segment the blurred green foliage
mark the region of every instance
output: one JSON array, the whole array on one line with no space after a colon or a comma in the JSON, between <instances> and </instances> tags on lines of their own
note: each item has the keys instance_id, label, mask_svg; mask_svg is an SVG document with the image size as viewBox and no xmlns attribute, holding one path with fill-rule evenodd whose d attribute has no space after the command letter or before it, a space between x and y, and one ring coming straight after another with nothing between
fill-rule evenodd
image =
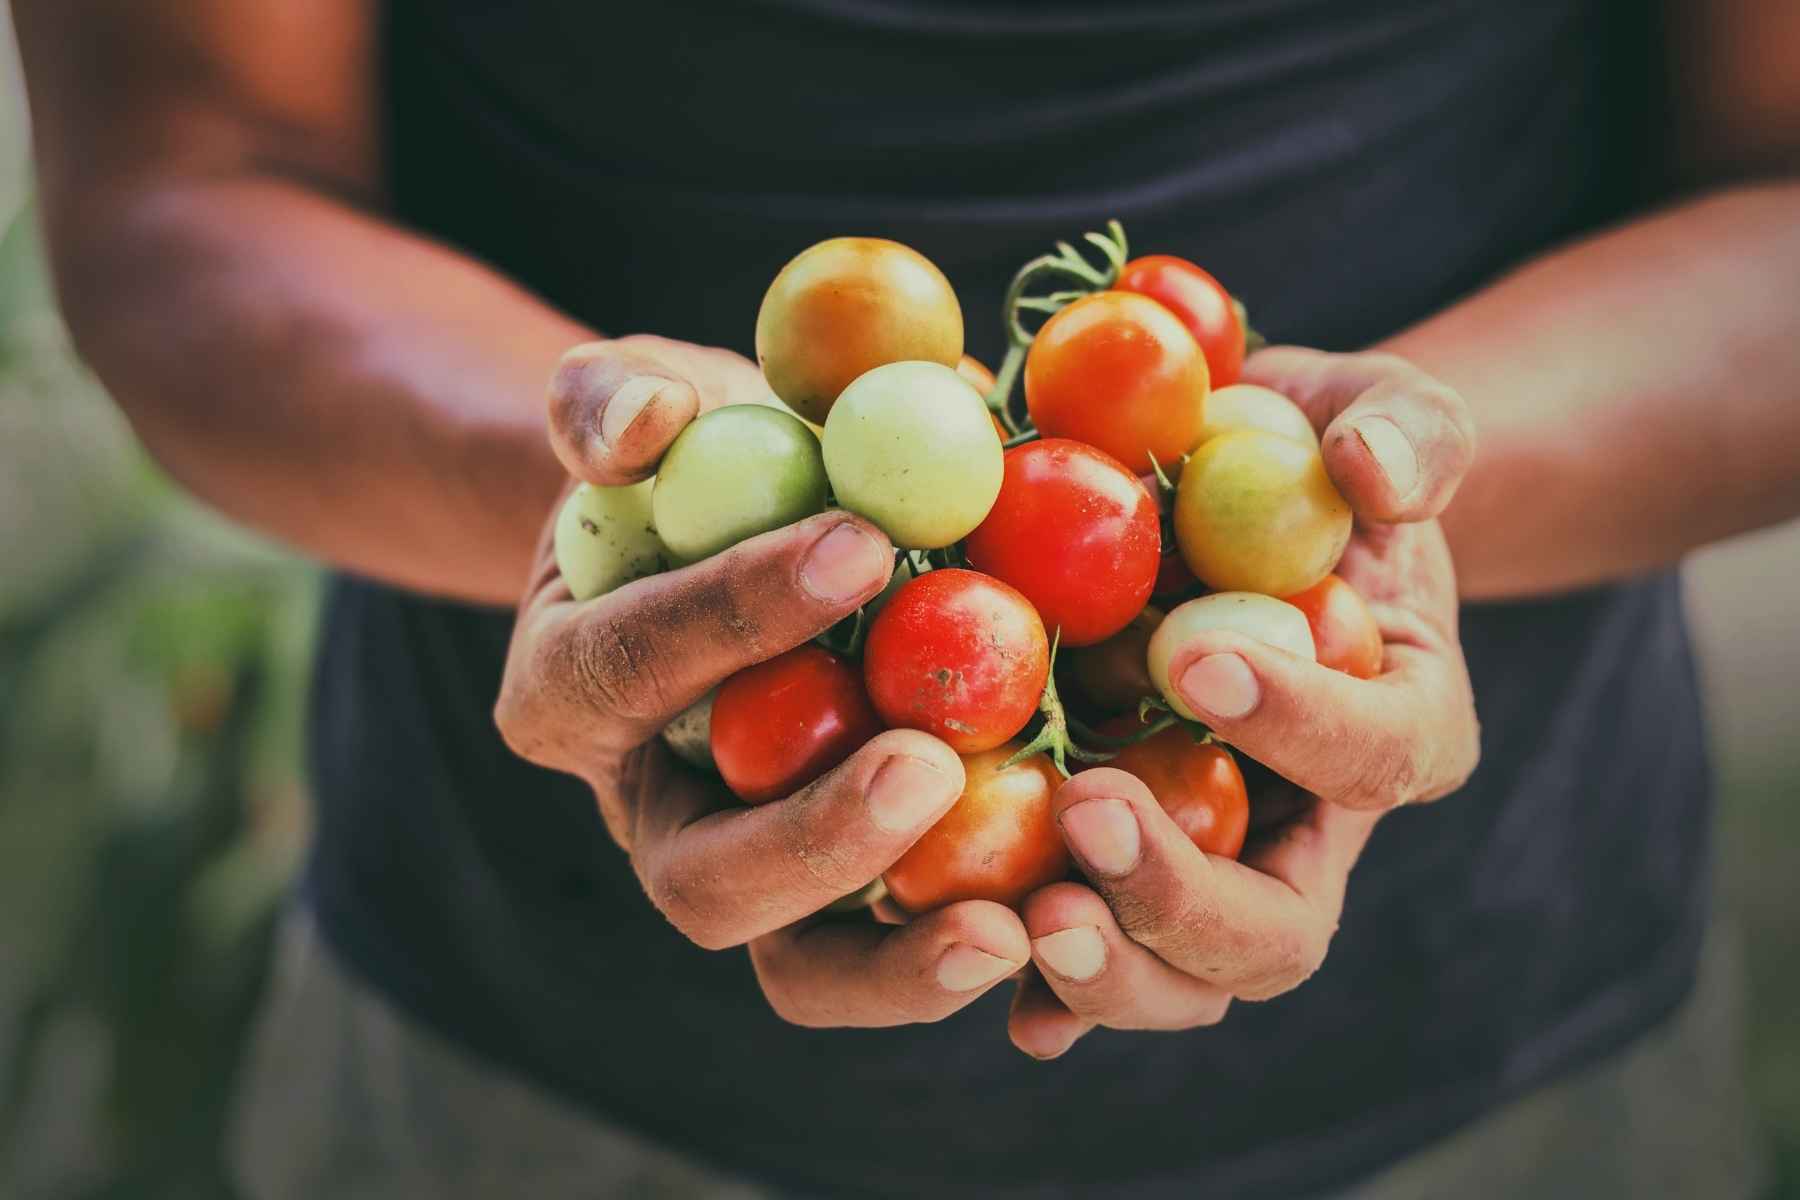
<instances>
[{"instance_id":1,"label":"blurred green foliage","mask_svg":"<svg viewBox=\"0 0 1800 1200\"><path fill-rule=\"evenodd\" d=\"M11 220L0 243L0 809L0 1196L203 1197L228 1195L216 1154L234 1067L264 971L272 921L305 839L305 801L297 771L301 704L317 592L313 570L242 535L180 496L144 459L114 409L76 362L54 313L29 207Z\"/></svg>"}]
</instances>

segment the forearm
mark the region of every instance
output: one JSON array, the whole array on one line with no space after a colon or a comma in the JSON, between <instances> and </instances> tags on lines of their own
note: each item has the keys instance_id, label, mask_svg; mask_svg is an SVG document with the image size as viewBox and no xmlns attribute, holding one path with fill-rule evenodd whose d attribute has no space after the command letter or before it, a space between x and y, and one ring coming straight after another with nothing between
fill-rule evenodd
<instances>
[{"instance_id":1,"label":"forearm","mask_svg":"<svg viewBox=\"0 0 1800 1200\"><path fill-rule=\"evenodd\" d=\"M130 418L149 451L185 486L231 515L347 569L421 590L485 602L514 603L524 585L534 540L563 477L545 436L543 390L561 352L593 335L476 263L282 178L199 176L125 184L108 196L50 205L50 224L64 306L80 347Z\"/></svg>"},{"instance_id":2,"label":"forearm","mask_svg":"<svg viewBox=\"0 0 1800 1200\"><path fill-rule=\"evenodd\" d=\"M1385 344L1459 388L1476 416L1481 441L1474 466L1444 519L1465 598L1489 598L1581 587L1671 563L1695 546L1800 514L1800 182L1735 190L1685 204L1549 255Z\"/></svg>"}]
</instances>

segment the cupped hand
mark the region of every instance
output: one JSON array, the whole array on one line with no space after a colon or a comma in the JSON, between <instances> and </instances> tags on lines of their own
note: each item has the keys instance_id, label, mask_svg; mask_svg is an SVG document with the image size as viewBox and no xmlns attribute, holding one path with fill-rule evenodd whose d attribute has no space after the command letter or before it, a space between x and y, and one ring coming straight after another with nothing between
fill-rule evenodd
<instances>
[{"instance_id":1,"label":"cupped hand","mask_svg":"<svg viewBox=\"0 0 1800 1200\"><path fill-rule=\"evenodd\" d=\"M495 716L507 744L529 761L578 776L592 786L601 815L657 908L691 941L714 950L747 944L762 987L778 1015L799 1024L873 1026L942 1019L1024 965L1030 950L1019 916L998 904L956 904L897 928L866 920L820 920L814 914L880 875L960 796L964 770L954 751L926 734L896 729L875 737L834 770L787 798L744 808L720 784L673 759L656 735L668 721L730 675L819 635L883 589L893 569L894 549L877 528L850 514L833 510L753 538L699 563L634 582L589 602L575 602L557 571L547 522L513 632ZM669 442L698 413L726 403L765 401L769 393L754 365L729 352L635 337L580 347L567 355L550 388L550 428L557 455L578 481L617 486L647 478Z\"/></svg>"},{"instance_id":2,"label":"cupped hand","mask_svg":"<svg viewBox=\"0 0 1800 1200\"><path fill-rule=\"evenodd\" d=\"M1385 354L1338 355L1279 347L1249 359L1243 377L1295 399L1318 429L1328 472L1356 514L1355 532L1337 571L1367 600L1384 640L1384 670L1372 680L1355 679L1243 635L1211 630L1191 637L1172 657L1169 676L1182 697L1219 738L1281 777L1254 795L1252 837L1239 861L1203 854L1174 824L1139 780L1105 766L1081 773L1063 786L1054 801L1059 825L1087 882L1052 884L1022 906L1036 970L1019 990L1008 1027L1016 1045L1037 1057L1055 1057L1091 1028L1177 1029L1216 1023L1234 999L1263 1000L1295 988L1321 966L1342 912L1348 877L1381 814L1395 806L1438 799L1462 786L1479 758L1478 724L1459 640L1454 570L1436 517L1450 501L1474 454L1474 428L1460 396L1405 360Z\"/></svg>"}]
</instances>

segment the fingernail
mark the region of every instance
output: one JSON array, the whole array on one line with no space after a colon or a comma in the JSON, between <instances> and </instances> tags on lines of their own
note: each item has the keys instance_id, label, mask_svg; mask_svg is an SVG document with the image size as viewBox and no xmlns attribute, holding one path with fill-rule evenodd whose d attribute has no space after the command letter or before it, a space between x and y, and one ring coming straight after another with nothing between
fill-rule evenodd
<instances>
[{"instance_id":1,"label":"fingernail","mask_svg":"<svg viewBox=\"0 0 1800 1200\"><path fill-rule=\"evenodd\" d=\"M634 376L623 383L607 401L601 414L600 437L608 447L616 447L632 425L660 392L671 384L673 380L652 376Z\"/></svg>"},{"instance_id":2,"label":"fingernail","mask_svg":"<svg viewBox=\"0 0 1800 1200\"><path fill-rule=\"evenodd\" d=\"M1078 926L1045 935L1033 941L1035 952L1051 970L1061 977L1078 982L1086 981L1098 975L1105 965L1106 951L1104 941L1098 929L1092 926Z\"/></svg>"},{"instance_id":3,"label":"fingernail","mask_svg":"<svg viewBox=\"0 0 1800 1200\"><path fill-rule=\"evenodd\" d=\"M1192 708L1216 717L1240 718L1254 710L1260 700L1260 690L1256 677L1242 657L1234 653L1219 653L1202 657L1190 665L1179 677L1178 688L1182 697Z\"/></svg>"},{"instance_id":4,"label":"fingernail","mask_svg":"<svg viewBox=\"0 0 1800 1200\"><path fill-rule=\"evenodd\" d=\"M1140 851L1140 834L1137 820L1128 803L1123 800L1101 797L1080 802L1061 813L1060 822L1071 847L1088 866L1103 875L1118 876L1127 874L1137 865Z\"/></svg>"},{"instance_id":5,"label":"fingernail","mask_svg":"<svg viewBox=\"0 0 1800 1200\"><path fill-rule=\"evenodd\" d=\"M865 594L884 582L892 566L892 552L856 524L845 523L837 526L820 538L807 554L799 571L802 584L816 599L833 604L840 604Z\"/></svg>"},{"instance_id":6,"label":"fingernail","mask_svg":"<svg viewBox=\"0 0 1800 1200\"><path fill-rule=\"evenodd\" d=\"M1384 417L1370 417L1357 421L1352 428L1386 476L1396 496L1401 499L1407 498L1417 485L1419 474L1419 461L1413 444L1394 422Z\"/></svg>"},{"instance_id":7,"label":"fingernail","mask_svg":"<svg viewBox=\"0 0 1800 1200\"><path fill-rule=\"evenodd\" d=\"M1017 970L1019 965L999 956L992 955L967 944L958 943L946 950L938 962L937 977L941 986L952 992L967 992L990 985Z\"/></svg>"},{"instance_id":8,"label":"fingernail","mask_svg":"<svg viewBox=\"0 0 1800 1200\"><path fill-rule=\"evenodd\" d=\"M877 769L865 795L873 822L887 832L905 832L915 828L938 813L954 800L955 780L924 760L907 755L893 755Z\"/></svg>"}]
</instances>

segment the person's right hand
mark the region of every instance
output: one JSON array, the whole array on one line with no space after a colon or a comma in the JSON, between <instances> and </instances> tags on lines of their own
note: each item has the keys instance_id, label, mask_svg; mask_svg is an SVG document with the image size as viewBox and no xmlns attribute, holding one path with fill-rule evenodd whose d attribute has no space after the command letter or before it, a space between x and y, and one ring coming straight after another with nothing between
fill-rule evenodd
<instances>
[{"instance_id":1,"label":"person's right hand","mask_svg":"<svg viewBox=\"0 0 1800 1200\"><path fill-rule=\"evenodd\" d=\"M960 902L896 927L866 919L815 919L818 910L874 880L950 807L963 790L963 767L953 750L923 732L882 732L830 773L790 797L754 807L741 806L720 783L675 760L656 735L669 720L730 675L819 635L881 591L894 568L894 549L880 531L851 513L830 511L753 538L694 565L640 580L588 602L574 602L555 565L548 520L516 622L496 710L497 725L511 749L532 762L576 775L591 785L607 828L627 854L652 903L690 940L714 950L746 944L767 999L782 1019L808 1026L879 1026L938 1020L961 1008L1030 961L1030 945L1020 918L1004 906L982 901ZM649 476L672 438L703 409L768 397L759 371L737 355L650 337L579 346L565 357L550 388L550 431L557 455L577 479L600 485L626 485Z\"/></svg>"}]
</instances>

